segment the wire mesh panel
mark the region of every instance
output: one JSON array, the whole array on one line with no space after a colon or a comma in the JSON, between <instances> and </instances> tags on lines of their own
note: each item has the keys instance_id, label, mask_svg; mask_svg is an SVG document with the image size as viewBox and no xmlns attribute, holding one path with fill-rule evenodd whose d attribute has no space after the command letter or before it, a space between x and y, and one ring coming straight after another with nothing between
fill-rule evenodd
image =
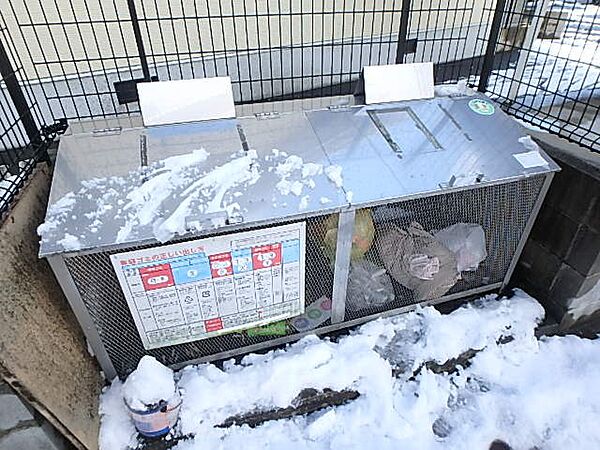
<instances>
[{"instance_id":1,"label":"wire mesh panel","mask_svg":"<svg viewBox=\"0 0 600 450\"><path fill-rule=\"evenodd\" d=\"M234 85L234 94L238 102L246 102L317 90L321 96L349 92L349 87L343 85L355 80L364 65L386 63L394 59L392 48L397 42L399 2L379 2L366 7L368 2L344 1L282 0L270 2L238 1L211 1L189 3L179 2L141 2L141 24L152 64L160 79L167 79L203 76L231 75Z\"/></svg>"},{"instance_id":2,"label":"wire mesh panel","mask_svg":"<svg viewBox=\"0 0 600 450\"><path fill-rule=\"evenodd\" d=\"M1 9L14 43L24 60L24 70L36 96L47 100L43 111L46 122L51 123L57 118L89 118L138 111L138 106L120 105L115 93L114 82L142 78L141 61L126 0L70 0L32 1L19 0L10 2Z\"/></svg>"},{"instance_id":3,"label":"wire mesh panel","mask_svg":"<svg viewBox=\"0 0 600 450\"><path fill-rule=\"evenodd\" d=\"M593 149L600 139L598 91L600 68L597 49L600 22L598 2L579 0L452 0L445 2L438 0L276 0L270 1L232 0L11 0L0 5L4 26L3 33L22 62L18 64L20 80L27 83L31 105L37 100L43 121L49 125L59 118L91 118L138 113L136 83L140 81L184 79L228 75L232 80L237 104L276 99L313 97L352 93L364 65L434 61L436 83L467 78L472 84L484 78L483 86L509 113ZM489 68L482 63L491 38L492 51Z\"/></svg>"},{"instance_id":4,"label":"wire mesh panel","mask_svg":"<svg viewBox=\"0 0 600 450\"><path fill-rule=\"evenodd\" d=\"M503 281L522 237L544 183L545 176L540 175L513 182L420 198L357 210L352 243L350 271L347 286L345 321L476 288L493 285ZM180 364L200 358L222 357L245 352L248 347L259 344L266 347L275 339L314 330L331 325L330 312L333 291L338 219L338 215L325 215L306 219L306 311L304 315L282 321L276 331L259 332L248 330L150 350L145 350L110 259L110 254L150 247L131 247L112 251L70 257L65 260L84 304L97 328L108 355L120 377L130 373L144 354L151 354L167 365ZM344 322L335 327L345 327ZM327 306L315 308L315 304Z\"/></svg>"},{"instance_id":5,"label":"wire mesh panel","mask_svg":"<svg viewBox=\"0 0 600 450\"><path fill-rule=\"evenodd\" d=\"M533 1L511 0L506 2L502 17L499 39L495 46L495 55L492 72L486 89L490 95L500 101L507 112L523 120L596 150L600 141L600 123L598 116L600 109L600 55L598 46L600 41L600 5L596 2L569 0L539 0Z\"/></svg>"},{"instance_id":6,"label":"wire mesh panel","mask_svg":"<svg viewBox=\"0 0 600 450\"><path fill-rule=\"evenodd\" d=\"M461 292L503 281L543 185L544 176L535 176L522 181L421 198L357 210L350 270L347 292L345 321L455 293Z\"/></svg>"},{"instance_id":7,"label":"wire mesh panel","mask_svg":"<svg viewBox=\"0 0 600 450\"><path fill-rule=\"evenodd\" d=\"M299 331L294 325L294 319L285 320L275 335L267 330L255 332L247 331L236 332L177 345L169 346L151 350L145 350L126 300L110 260L110 255L120 252L145 248L140 246L125 248L113 251L71 257L64 260L73 278L83 302L99 332L102 342L118 374L124 376L130 373L144 354L150 354L166 364L172 365L229 351L243 352L244 347L271 340L275 337L294 335ZM330 305L333 287L333 267L328 256L331 251L335 252L335 241L331 242L326 239L329 224L336 216L310 218L306 220L306 278L305 295L307 307L317 301ZM318 320L311 320L316 326L325 326L331 323L325 307L322 311L324 315Z\"/></svg>"}]
</instances>

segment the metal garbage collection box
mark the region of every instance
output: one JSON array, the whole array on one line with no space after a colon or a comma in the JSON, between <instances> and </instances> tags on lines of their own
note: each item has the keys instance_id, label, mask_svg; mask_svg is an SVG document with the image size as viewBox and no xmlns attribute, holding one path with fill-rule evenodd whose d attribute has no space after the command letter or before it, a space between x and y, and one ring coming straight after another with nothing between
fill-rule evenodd
<instances>
[{"instance_id":1,"label":"metal garbage collection box","mask_svg":"<svg viewBox=\"0 0 600 450\"><path fill-rule=\"evenodd\" d=\"M70 134L61 138L46 221L40 228L42 257L47 257L104 371L108 378L128 375L146 353L171 366L221 359L286 343L310 333L324 333L411 308L418 304L432 304L501 288L509 278L557 166L525 136L521 128L483 96L473 95L371 105L354 105L352 97L238 106L238 118L145 128L133 119L72 124Z\"/></svg>"}]
</instances>

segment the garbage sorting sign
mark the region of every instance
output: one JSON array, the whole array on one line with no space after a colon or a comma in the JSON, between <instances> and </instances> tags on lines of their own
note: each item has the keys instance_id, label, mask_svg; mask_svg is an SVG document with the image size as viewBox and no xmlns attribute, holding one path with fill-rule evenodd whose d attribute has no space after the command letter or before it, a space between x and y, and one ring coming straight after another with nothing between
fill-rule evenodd
<instances>
[{"instance_id":1,"label":"garbage sorting sign","mask_svg":"<svg viewBox=\"0 0 600 450\"><path fill-rule=\"evenodd\" d=\"M145 349L151 349L193 341L274 322L304 313L305 259L306 236L305 221L292 224L190 241L111 255L111 261Z\"/></svg>"}]
</instances>

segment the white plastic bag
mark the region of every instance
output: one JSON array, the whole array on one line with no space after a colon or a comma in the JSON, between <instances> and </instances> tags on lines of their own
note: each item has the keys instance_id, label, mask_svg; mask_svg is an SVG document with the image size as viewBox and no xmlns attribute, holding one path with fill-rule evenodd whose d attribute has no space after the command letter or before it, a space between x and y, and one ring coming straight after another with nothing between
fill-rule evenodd
<instances>
[{"instance_id":1,"label":"white plastic bag","mask_svg":"<svg viewBox=\"0 0 600 450\"><path fill-rule=\"evenodd\" d=\"M346 304L347 309L351 311L357 311L372 307L377 307L393 301L395 297L394 291L391 279L386 270L365 259L357 261L352 261L350 265Z\"/></svg>"},{"instance_id":2,"label":"white plastic bag","mask_svg":"<svg viewBox=\"0 0 600 450\"><path fill-rule=\"evenodd\" d=\"M441 230L434 234L435 238L448 249L453 252L457 261L457 269L459 272L468 271L476 271L479 265L487 256L485 232L480 225L472 223L457 223Z\"/></svg>"}]
</instances>

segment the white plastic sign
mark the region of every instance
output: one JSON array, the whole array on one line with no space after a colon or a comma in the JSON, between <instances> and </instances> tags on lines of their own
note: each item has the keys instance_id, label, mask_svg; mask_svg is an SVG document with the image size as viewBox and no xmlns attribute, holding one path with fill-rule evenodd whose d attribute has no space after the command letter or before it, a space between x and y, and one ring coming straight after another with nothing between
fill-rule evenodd
<instances>
[{"instance_id":1,"label":"white plastic sign","mask_svg":"<svg viewBox=\"0 0 600 450\"><path fill-rule=\"evenodd\" d=\"M411 64L406 64L371 66L364 67L365 99L365 104L382 103L409 100L434 98L433 63L413 63Z\"/></svg>"},{"instance_id":2,"label":"white plastic sign","mask_svg":"<svg viewBox=\"0 0 600 450\"><path fill-rule=\"evenodd\" d=\"M145 126L160 125L236 117L231 82L229 76L197 79L140 83L137 85L140 107Z\"/></svg>"},{"instance_id":3,"label":"white plastic sign","mask_svg":"<svg viewBox=\"0 0 600 450\"><path fill-rule=\"evenodd\" d=\"M151 349L188 342L270 323L303 314L305 301L305 222L173 244L111 255L111 260L145 349Z\"/></svg>"},{"instance_id":4,"label":"white plastic sign","mask_svg":"<svg viewBox=\"0 0 600 450\"><path fill-rule=\"evenodd\" d=\"M539 151L534 150L528 152L515 154L513 155L516 160L520 163L523 168L530 168L544 166L548 166L549 163L542 156Z\"/></svg>"}]
</instances>

